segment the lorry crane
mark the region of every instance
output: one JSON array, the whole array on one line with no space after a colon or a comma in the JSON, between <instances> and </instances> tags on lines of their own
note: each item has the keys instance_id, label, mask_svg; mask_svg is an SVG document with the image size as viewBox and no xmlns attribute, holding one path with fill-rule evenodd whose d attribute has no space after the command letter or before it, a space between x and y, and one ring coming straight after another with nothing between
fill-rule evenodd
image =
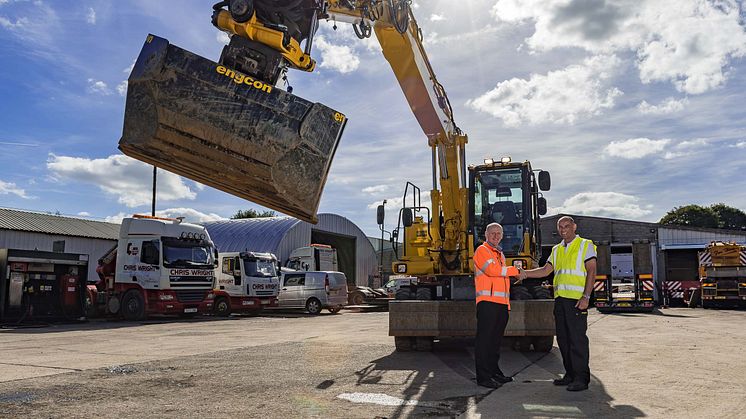
<instances>
[{"instance_id":1,"label":"lorry crane","mask_svg":"<svg viewBox=\"0 0 746 419\"><path fill-rule=\"evenodd\" d=\"M230 43L225 47L217 64L169 44L167 40L149 35L130 76L124 128L120 149L126 154L307 221L315 222L315 214L331 160L346 122L345 114L273 87L289 68L312 72L316 65L310 54L319 19L351 23L357 36L364 39L374 33L431 148L432 164L431 210L421 205L420 189L409 182L404 195L407 202L411 188L412 205L401 210L400 215L404 230L405 253L394 265L395 272L415 275L420 280L409 288L419 299L472 300L474 294L471 258L485 226L492 220L510 224L515 248L508 262L530 268L538 261L538 216L546 212L546 202L538 190L549 190L549 174L541 170L537 178L529 163L487 160L484 165L467 167L465 149L469 138L457 127L446 92L435 76L422 44L422 34L407 0L230 0L213 5L213 25L230 35ZM423 343L455 332L439 330L391 330L390 334L396 337L397 347L406 348L416 335ZM553 335L553 326L545 326L540 336ZM457 334L474 334L468 323ZM437 309L452 310L451 303Z\"/></svg>"}]
</instances>

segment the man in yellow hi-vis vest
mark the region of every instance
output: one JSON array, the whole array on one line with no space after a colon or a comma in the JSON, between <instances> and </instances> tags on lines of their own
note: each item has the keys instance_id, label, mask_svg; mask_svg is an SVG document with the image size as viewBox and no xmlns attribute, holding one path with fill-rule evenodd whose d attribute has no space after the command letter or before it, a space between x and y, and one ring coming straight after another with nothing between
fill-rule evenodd
<instances>
[{"instance_id":1,"label":"man in yellow hi-vis vest","mask_svg":"<svg viewBox=\"0 0 746 419\"><path fill-rule=\"evenodd\" d=\"M491 388L499 388L502 384L513 381L512 377L505 376L499 367L500 345L509 317L509 301L510 281L509 276L518 276L520 271L515 267L506 265L505 257L499 244L503 236L503 227L497 223L487 225L485 232L486 241L475 250L473 259L474 265L477 312L477 332L475 344L475 353L476 379L478 385Z\"/></svg>"},{"instance_id":2,"label":"man in yellow hi-vis vest","mask_svg":"<svg viewBox=\"0 0 746 419\"><path fill-rule=\"evenodd\" d=\"M565 372L563 378L554 380L554 385L567 385L568 391L581 391L587 389L590 381L589 356L589 342L586 334L588 307L596 273L596 249L593 242L576 235L577 226L571 217L563 216L556 223L562 242L553 247L551 255L543 267L521 272L521 277L538 278L547 276L554 271L554 279L553 283L555 300L554 314L555 318L557 342L562 356Z\"/></svg>"}]
</instances>

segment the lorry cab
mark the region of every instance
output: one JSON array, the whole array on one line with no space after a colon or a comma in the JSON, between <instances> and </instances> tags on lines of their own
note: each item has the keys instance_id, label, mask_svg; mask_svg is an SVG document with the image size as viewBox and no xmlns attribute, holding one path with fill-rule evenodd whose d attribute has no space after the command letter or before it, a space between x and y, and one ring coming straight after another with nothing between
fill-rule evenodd
<instances>
[{"instance_id":1,"label":"lorry cab","mask_svg":"<svg viewBox=\"0 0 746 419\"><path fill-rule=\"evenodd\" d=\"M250 312L255 314L259 312L265 307L277 306L277 298L279 287L279 274L277 258L271 253L247 252L225 252L219 254L218 267L215 286L215 301L214 310L217 315L226 316L233 312Z\"/></svg>"},{"instance_id":2,"label":"lorry cab","mask_svg":"<svg viewBox=\"0 0 746 419\"><path fill-rule=\"evenodd\" d=\"M312 244L309 246L301 247L293 250L285 264L287 268L298 271L338 271L338 262L336 249L328 245L320 244Z\"/></svg>"},{"instance_id":3,"label":"lorry cab","mask_svg":"<svg viewBox=\"0 0 746 419\"><path fill-rule=\"evenodd\" d=\"M282 276L282 282L279 297L279 306L285 308L304 308L311 314L319 314L325 307L332 313L337 313L347 304L348 296L347 278L344 273L331 271L283 271Z\"/></svg>"}]
</instances>

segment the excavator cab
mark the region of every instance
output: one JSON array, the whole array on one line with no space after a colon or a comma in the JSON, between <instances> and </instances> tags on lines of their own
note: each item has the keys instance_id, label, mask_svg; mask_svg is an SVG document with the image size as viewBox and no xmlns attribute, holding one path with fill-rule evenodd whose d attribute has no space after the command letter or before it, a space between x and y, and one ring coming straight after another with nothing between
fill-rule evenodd
<instances>
[{"instance_id":1,"label":"excavator cab","mask_svg":"<svg viewBox=\"0 0 746 419\"><path fill-rule=\"evenodd\" d=\"M259 78L237 70L229 65L211 61L171 44L164 38L149 34L129 78L123 134L119 144L120 150L126 155L306 221L317 223L316 213L329 168L346 122L345 115L324 105L295 96ZM236 63L227 56L224 50L225 61Z\"/></svg>"}]
</instances>

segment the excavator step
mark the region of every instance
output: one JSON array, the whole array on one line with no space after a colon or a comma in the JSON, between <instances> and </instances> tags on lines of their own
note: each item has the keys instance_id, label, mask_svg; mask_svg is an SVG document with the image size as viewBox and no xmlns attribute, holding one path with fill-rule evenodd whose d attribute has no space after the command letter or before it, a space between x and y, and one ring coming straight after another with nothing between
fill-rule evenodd
<instances>
[{"instance_id":1,"label":"excavator step","mask_svg":"<svg viewBox=\"0 0 746 419\"><path fill-rule=\"evenodd\" d=\"M311 102L170 44L166 39L149 34L129 78L123 133L118 147L126 155L201 183L306 221L316 223L318 206L331 163L346 122L345 115L322 104Z\"/></svg>"}]
</instances>

